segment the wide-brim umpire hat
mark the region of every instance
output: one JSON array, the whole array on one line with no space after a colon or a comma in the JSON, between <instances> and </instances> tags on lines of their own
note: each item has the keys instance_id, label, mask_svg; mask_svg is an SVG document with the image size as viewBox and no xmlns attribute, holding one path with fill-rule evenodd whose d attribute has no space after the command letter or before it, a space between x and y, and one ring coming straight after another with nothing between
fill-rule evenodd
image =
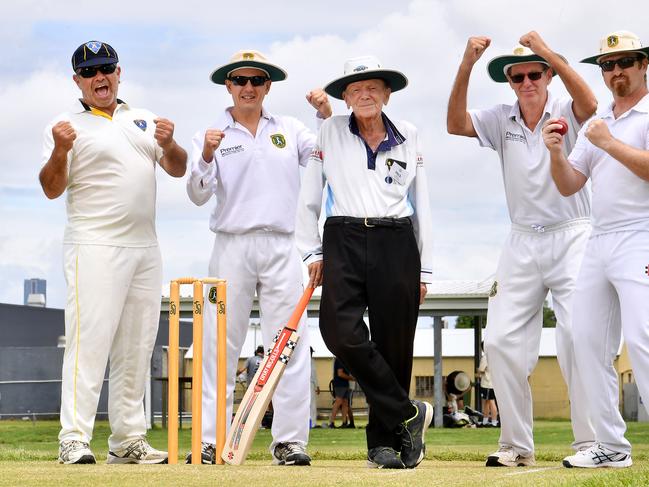
<instances>
[{"instance_id":1,"label":"wide-brim umpire hat","mask_svg":"<svg viewBox=\"0 0 649 487\"><path fill-rule=\"evenodd\" d=\"M214 83L223 85L230 73L238 69L247 68L252 68L262 70L267 74L271 81L281 81L287 79L287 72L275 64L270 63L262 53L256 50L242 50L235 53L227 64L219 67L211 73L210 78Z\"/></svg>"},{"instance_id":2,"label":"wide-brim umpire hat","mask_svg":"<svg viewBox=\"0 0 649 487\"><path fill-rule=\"evenodd\" d=\"M119 60L116 51L109 45L100 41L93 40L80 45L74 52L71 60L72 66L75 71L80 68L84 67L118 63Z\"/></svg>"},{"instance_id":3,"label":"wide-brim umpire hat","mask_svg":"<svg viewBox=\"0 0 649 487\"><path fill-rule=\"evenodd\" d=\"M518 44L513 49L512 54L497 56L490 60L487 66L488 73L492 80L502 83L508 82L507 75L507 70L512 66L519 64L531 63L538 62L550 66L547 60L536 54L530 48ZM566 63L568 62L563 56L559 55ZM557 74L553 71L553 76Z\"/></svg>"},{"instance_id":4,"label":"wide-brim umpire hat","mask_svg":"<svg viewBox=\"0 0 649 487\"><path fill-rule=\"evenodd\" d=\"M649 47L643 47L639 37L634 33L627 31L616 31L608 34L600 40L600 46L598 54L581 60L582 63L599 64L599 60L603 57L608 55L629 52L637 52L649 58Z\"/></svg>"},{"instance_id":5,"label":"wide-brim umpire hat","mask_svg":"<svg viewBox=\"0 0 649 487\"><path fill-rule=\"evenodd\" d=\"M350 59L345 62L344 69L344 75L332 81L324 87L325 92L331 96L338 99L343 99L342 94L347 86L353 82L371 79L383 79L388 85L392 92L398 91L406 87L408 83L407 77L399 71L382 68L381 64L375 56L363 56Z\"/></svg>"}]
</instances>

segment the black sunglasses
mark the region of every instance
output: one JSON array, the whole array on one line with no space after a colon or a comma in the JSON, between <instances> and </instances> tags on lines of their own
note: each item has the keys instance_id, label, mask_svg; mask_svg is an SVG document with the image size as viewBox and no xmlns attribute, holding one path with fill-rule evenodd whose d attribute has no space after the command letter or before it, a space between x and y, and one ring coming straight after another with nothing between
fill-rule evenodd
<instances>
[{"instance_id":1,"label":"black sunglasses","mask_svg":"<svg viewBox=\"0 0 649 487\"><path fill-rule=\"evenodd\" d=\"M235 85L238 86L244 86L250 81L253 87L258 87L264 84L269 78L265 76L258 75L254 76L238 76L231 76L227 78Z\"/></svg>"},{"instance_id":2,"label":"black sunglasses","mask_svg":"<svg viewBox=\"0 0 649 487\"><path fill-rule=\"evenodd\" d=\"M526 76L532 81L537 81L541 78L545 71L536 71L534 72L524 73L522 74L510 75L510 79L513 83L518 84L523 82Z\"/></svg>"},{"instance_id":3,"label":"black sunglasses","mask_svg":"<svg viewBox=\"0 0 649 487\"><path fill-rule=\"evenodd\" d=\"M106 64L104 65L84 67L77 70L77 74L83 78L92 78L96 75L98 71L105 75L114 73L118 64Z\"/></svg>"},{"instance_id":4,"label":"black sunglasses","mask_svg":"<svg viewBox=\"0 0 649 487\"><path fill-rule=\"evenodd\" d=\"M614 70L616 64L622 69L626 69L632 67L635 63L635 62L640 60L640 58L636 56L628 56L615 60L608 60L603 62L599 64L600 68L605 72L610 72Z\"/></svg>"}]
</instances>

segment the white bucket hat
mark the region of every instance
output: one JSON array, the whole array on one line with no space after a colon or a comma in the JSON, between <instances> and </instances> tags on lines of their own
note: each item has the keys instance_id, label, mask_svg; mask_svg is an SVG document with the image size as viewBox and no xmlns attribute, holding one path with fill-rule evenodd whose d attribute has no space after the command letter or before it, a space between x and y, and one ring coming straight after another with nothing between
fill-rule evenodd
<instances>
[{"instance_id":1,"label":"white bucket hat","mask_svg":"<svg viewBox=\"0 0 649 487\"><path fill-rule=\"evenodd\" d=\"M649 47L643 47L641 42L638 36L632 32L619 30L608 34L600 40L599 54L581 60L582 63L599 64L599 60L606 55L623 53L624 52L636 52L649 58Z\"/></svg>"},{"instance_id":2,"label":"white bucket hat","mask_svg":"<svg viewBox=\"0 0 649 487\"><path fill-rule=\"evenodd\" d=\"M398 71L382 68L378 59L374 56L363 56L350 59L345 62L344 69L344 75L332 81L324 87L325 92L331 96L338 99L343 99L342 94L348 84L358 81L372 79L383 79L391 89L392 92L399 91L407 86L408 80L404 74Z\"/></svg>"},{"instance_id":3,"label":"white bucket hat","mask_svg":"<svg viewBox=\"0 0 649 487\"><path fill-rule=\"evenodd\" d=\"M498 56L490 60L487 67L488 73L492 80L503 83L508 82L507 76L507 72L510 67L519 64L531 63L536 62L544 64L549 67L549 63L543 58L535 53L527 47L517 44L513 49L511 54ZM568 62L563 56L559 56L565 61ZM553 72L553 76L557 74Z\"/></svg>"},{"instance_id":4,"label":"white bucket hat","mask_svg":"<svg viewBox=\"0 0 649 487\"><path fill-rule=\"evenodd\" d=\"M214 83L223 85L229 74L235 70L245 68L252 68L262 70L267 74L271 81L280 81L287 78L287 73L281 68L269 62L265 56L260 52L255 50L241 50L234 54L228 63L216 69L211 73L210 78Z\"/></svg>"}]
</instances>

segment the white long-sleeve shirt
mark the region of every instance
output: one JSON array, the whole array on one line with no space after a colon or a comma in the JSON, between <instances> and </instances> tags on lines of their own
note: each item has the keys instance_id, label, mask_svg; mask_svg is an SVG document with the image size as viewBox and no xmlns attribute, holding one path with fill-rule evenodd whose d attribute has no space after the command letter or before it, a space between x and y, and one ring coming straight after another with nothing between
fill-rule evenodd
<instances>
[{"instance_id":1,"label":"white long-sleeve shirt","mask_svg":"<svg viewBox=\"0 0 649 487\"><path fill-rule=\"evenodd\" d=\"M322 245L318 224L321 211L323 190L326 182L325 216L375 217L394 218L411 217L421 259L421 282L432 283L432 244L431 233L432 225L428 190L423 158L419 146L416 128L410 123L403 121L394 123L383 117L389 129L385 142L389 147L385 150L378 149L375 159L369 154L361 137L352 132L350 116L335 116L324 121L320 129L316 143L304 174L297 213L296 242L306 265L322 259Z\"/></svg>"},{"instance_id":2,"label":"white long-sleeve shirt","mask_svg":"<svg viewBox=\"0 0 649 487\"><path fill-rule=\"evenodd\" d=\"M210 218L210 230L238 234L259 230L286 233L294 233L296 208L300 185L299 165L305 166L315 142L315 135L303 124L293 117L273 115L263 110L255 136L234 120L229 107L209 129L220 129L226 134L214 154L214 160L207 164L202 157L205 129L193 136L192 168L187 183L187 191L191 201L200 206L216 194L216 203Z\"/></svg>"}]
</instances>

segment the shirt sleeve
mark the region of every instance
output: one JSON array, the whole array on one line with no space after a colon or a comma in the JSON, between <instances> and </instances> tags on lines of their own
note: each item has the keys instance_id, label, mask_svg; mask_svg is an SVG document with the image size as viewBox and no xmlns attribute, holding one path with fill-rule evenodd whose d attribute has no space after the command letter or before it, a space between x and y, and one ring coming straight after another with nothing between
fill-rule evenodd
<instances>
[{"instance_id":1,"label":"shirt sleeve","mask_svg":"<svg viewBox=\"0 0 649 487\"><path fill-rule=\"evenodd\" d=\"M323 167L324 163L323 142L323 130L320 130L318 136L309 156L303 176L296 217L296 244L306 265L322 260L322 244L318 226L321 210L323 189L325 182Z\"/></svg>"},{"instance_id":2,"label":"shirt sleeve","mask_svg":"<svg viewBox=\"0 0 649 487\"><path fill-rule=\"evenodd\" d=\"M45 128L43 134L43 145L42 152L41 167L43 167L49 160L51 156L54 149L54 143L52 131L53 126L60 121L69 121L65 116L61 116L48 124ZM70 165L73 157L74 147L74 143L72 148L67 154L67 167L69 173Z\"/></svg>"},{"instance_id":3,"label":"shirt sleeve","mask_svg":"<svg viewBox=\"0 0 649 487\"><path fill-rule=\"evenodd\" d=\"M432 283L432 221L428 188L423 156L421 151L416 129L413 128L413 135L411 136L416 146L416 153L417 157L415 178L409 189L408 196L409 201L414 211L412 216L414 233L416 238L420 254L421 264L421 271L420 282L427 283Z\"/></svg>"},{"instance_id":4,"label":"shirt sleeve","mask_svg":"<svg viewBox=\"0 0 649 487\"><path fill-rule=\"evenodd\" d=\"M585 128L582 128L582 131L580 132L576 142L568 158L569 163L578 171L583 174L586 178L590 178L591 167L589 162L591 158L589 154L590 153L589 146L592 145L584 135Z\"/></svg>"},{"instance_id":5,"label":"shirt sleeve","mask_svg":"<svg viewBox=\"0 0 649 487\"><path fill-rule=\"evenodd\" d=\"M300 166L306 167L312 152L314 146L316 142L316 135L300 121L296 119L293 119L298 154L298 158Z\"/></svg>"},{"instance_id":6,"label":"shirt sleeve","mask_svg":"<svg viewBox=\"0 0 649 487\"><path fill-rule=\"evenodd\" d=\"M215 155L213 160L209 163L203 160L202 154L205 131L200 131L193 136L192 142L191 171L187 183L187 192L191 201L198 206L201 206L207 202L216 191L217 183L217 160Z\"/></svg>"},{"instance_id":7,"label":"shirt sleeve","mask_svg":"<svg viewBox=\"0 0 649 487\"><path fill-rule=\"evenodd\" d=\"M481 110L469 110L473 125L478 137L479 144L483 147L487 147L497 151L498 153L502 153L502 123L504 114L502 104L489 109Z\"/></svg>"}]
</instances>

